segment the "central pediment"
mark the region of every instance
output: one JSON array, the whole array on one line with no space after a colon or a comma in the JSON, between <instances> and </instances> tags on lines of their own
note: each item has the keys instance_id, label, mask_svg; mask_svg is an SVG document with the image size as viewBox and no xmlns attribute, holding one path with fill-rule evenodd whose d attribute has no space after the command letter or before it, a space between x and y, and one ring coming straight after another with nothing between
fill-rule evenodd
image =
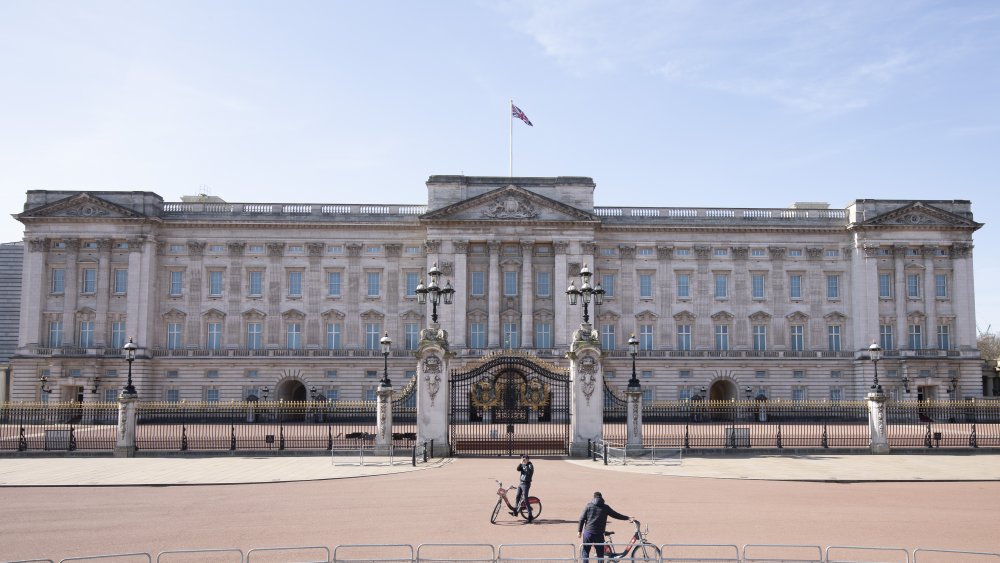
<instances>
[{"instance_id":1,"label":"central pediment","mask_svg":"<svg viewBox=\"0 0 1000 563\"><path fill-rule=\"evenodd\" d=\"M599 222L599 218L593 214L510 184L506 186L447 206L422 215L421 220L427 222L451 222L455 221L500 222Z\"/></svg>"}]
</instances>

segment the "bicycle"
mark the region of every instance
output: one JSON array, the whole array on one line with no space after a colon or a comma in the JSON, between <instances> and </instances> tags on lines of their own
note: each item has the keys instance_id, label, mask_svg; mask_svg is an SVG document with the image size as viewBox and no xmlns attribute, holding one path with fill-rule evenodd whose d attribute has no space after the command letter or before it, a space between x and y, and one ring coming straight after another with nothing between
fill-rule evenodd
<instances>
[{"instance_id":1,"label":"bicycle","mask_svg":"<svg viewBox=\"0 0 1000 563\"><path fill-rule=\"evenodd\" d=\"M637 520L632 520L635 525L635 530L628 544L626 544L620 552L616 551L615 547L612 540L613 531L604 531L605 543L603 544L605 549L603 560L657 561L659 561L660 555L660 551L658 547L651 543L646 538L648 531L648 525L645 531L640 530L641 523Z\"/></svg>"},{"instance_id":2,"label":"bicycle","mask_svg":"<svg viewBox=\"0 0 1000 563\"><path fill-rule=\"evenodd\" d=\"M490 519L491 524L495 523L502 507L506 505L507 509L513 512L515 508L511 503L507 496L507 492L517 489L516 484L505 488L501 482L497 480L498 489L496 494L499 497L493 509ZM532 515L536 520L542 512L542 505L540 499L534 496L530 496L523 500L517 511L522 518L527 519L528 515L527 507L530 503Z\"/></svg>"}]
</instances>

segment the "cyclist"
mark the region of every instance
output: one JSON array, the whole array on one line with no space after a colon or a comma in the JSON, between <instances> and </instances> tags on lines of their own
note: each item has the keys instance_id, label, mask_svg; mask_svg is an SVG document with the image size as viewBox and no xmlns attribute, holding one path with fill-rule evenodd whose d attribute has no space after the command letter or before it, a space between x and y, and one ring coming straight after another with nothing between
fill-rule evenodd
<instances>
[{"instance_id":1,"label":"cyclist","mask_svg":"<svg viewBox=\"0 0 1000 563\"><path fill-rule=\"evenodd\" d=\"M520 475L520 482L516 496L515 507L511 514L516 516L520 510L522 499L527 501L534 471L534 467L527 454L522 454L520 463L517 468ZM530 503L527 503L528 517L527 519L530 524L534 519Z\"/></svg>"},{"instance_id":2,"label":"cyclist","mask_svg":"<svg viewBox=\"0 0 1000 563\"><path fill-rule=\"evenodd\" d=\"M594 492L593 499L588 503L580 517L578 527L578 537L582 539L583 544L581 557L583 562L588 562L592 543L597 559L603 560L605 549L605 544L604 534L607 521L609 516L615 519L633 521L631 517L620 514L605 504L601 492Z\"/></svg>"}]
</instances>

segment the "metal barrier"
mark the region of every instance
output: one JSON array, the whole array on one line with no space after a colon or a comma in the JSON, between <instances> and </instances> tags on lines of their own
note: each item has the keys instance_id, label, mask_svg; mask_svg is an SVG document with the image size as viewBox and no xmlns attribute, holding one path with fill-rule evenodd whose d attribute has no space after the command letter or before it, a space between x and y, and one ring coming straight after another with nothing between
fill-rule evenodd
<instances>
[{"instance_id":1,"label":"metal barrier","mask_svg":"<svg viewBox=\"0 0 1000 563\"><path fill-rule=\"evenodd\" d=\"M1000 553L976 552L968 551L918 548L913 551L913 563L995 563L1000 561Z\"/></svg>"},{"instance_id":2,"label":"metal barrier","mask_svg":"<svg viewBox=\"0 0 1000 563\"><path fill-rule=\"evenodd\" d=\"M740 555L739 548L733 544L665 544L660 546L661 556L660 562L683 563L740 563Z\"/></svg>"},{"instance_id":3,"label":"metal barrier","mask_svg":"<svg viewBox=\"0 0 1000 563\"><path fill-rule=\"evenodd\" d=\"M192 549L168 551L160 552L157 556L156 563L167 562L174 560L182 561L185 563L199 563L203 561L206 563L225 563L229 561L236 563L243 563L244 557L242 550L233 548L229 549L223 548L218 549ZM238 557L227 557L227 555L238 555Z\"/></svg>"},{"instance_id":4,"label":"metal barrier","mask_svg":"<svg viewBox=\"0 0 1000 563\"><path fill-rule=\"evenodd\" d=\"M152 561L151 556L147 553L126 553L124 554L114 554L87 556L67 558L60 560L60 563L66 562L79 561L115 560L121 562L126 562L132 560L144 560L148 563Z\"/></svg>"},{"instance_id":5,"label":"metal barrier","mask_svg":"<svg viewBox=\"0 0 1000 563\"><path fill-rule=\"evenodd\" d=\"M417 547L416 554L416 563L435 562L493 563L496 559L495 547L491 544L422 544ZM474 554L477 550L480 554Z\"/></svg>"},{"instance_id":6,"label":"metal barrier","mask_svg":"<svg viewBox=\"0 0 1000 563\"><path fill-rule=\"evenodd\" d=\"M820 546L783 544L748 544L743 546L742 563L824 563L822 550Z\"/></svg>"},{"instance_id":7,"label":"metal barrier","mask_svg":"<svg viewBox=\"0 0 1000 563\"><path fill-rule=\"evenodd\" d=\"M246 555L245 563L328 563L330 560L330 549L324 546L313 546L309 547L287 547L255 548L248 551ZM306 559L300 558L314 555L319 556L322 552L322 558L310 558Z\"/></svg>"},{"instance_id":8,"label":"metal barrier","mask_svg":"<svg viewBox=\"0 0 1000 563\"><path fill-rule=\"evenodd\" d=\"M826 563L909 563L910 559L908 551L902 548L843 546L829 546L826 550Z\"/></svg>"},{"instance_id":9,"label":"metal barrier","mask_svg":"<svg viewBox=\"0 0 1000 563\"><path fill-rule=\"evenodd\" d=\"M334 548L332 563L392 562L407 563L414 561L414 550L412 546L407 544L356 544L352 545L339 545Z\"/></svg>"},{"instance_id":10,"label":"metal barrier","mask_svg":"<svg viewBox=\"0 0 1000 563\"><path fill-rule=\"evenodd\" d=\"M534 562L556 562L563 561L576 562L579 551L575 544L500 544L497 550L496 563L510 563L527 561Z\"/></svg>"}]
</instances>

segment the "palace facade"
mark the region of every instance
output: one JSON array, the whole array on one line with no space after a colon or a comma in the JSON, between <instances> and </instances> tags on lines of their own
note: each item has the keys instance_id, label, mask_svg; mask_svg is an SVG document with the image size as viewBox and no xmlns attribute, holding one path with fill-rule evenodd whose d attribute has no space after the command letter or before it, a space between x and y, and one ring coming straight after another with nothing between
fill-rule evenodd
<instances>
[{"instance_id":1,"label":"palace facade","mask_svg":"<svg viewBox=\"0 0 1000 563\"><path fill-rule=\"evenodd\" d=\"M253 396L275 399L372 399L385 365L378 341L387 333L393 342L387 374L398 387L410 381L418 369L412 353L435 311L448 337L454 370L500 348L517 349L563 366L573 332L580 327L586 309L568 302L566 291L585 265L604 291L603 303L591 302L585 314L601 343L605 381L623 388L634 367L626 342L633 333L640 346L634 365L646 400L764 397L785 400L861 399L870 387L876 365L882 386L899 400L982 397L982 364L976 342L972 239L981 224L974 221L969 200L857 200L842 209L809 202L785 208L594 207L594 180L584 177L495 177L431 176L426 205L233 203L202 196L169 203L152 192L31 190L19 219L26 228L18 346L12 364L11 400L112 401L123 386L129 368L120 350L130 337L140 348L131 371L141 400L231 401ZM455 289L453 304L418 304L417 289L435 263ZM867 352L874 340L883 348L882 360L873 365Z\"/></svg>"}]
</instances>

